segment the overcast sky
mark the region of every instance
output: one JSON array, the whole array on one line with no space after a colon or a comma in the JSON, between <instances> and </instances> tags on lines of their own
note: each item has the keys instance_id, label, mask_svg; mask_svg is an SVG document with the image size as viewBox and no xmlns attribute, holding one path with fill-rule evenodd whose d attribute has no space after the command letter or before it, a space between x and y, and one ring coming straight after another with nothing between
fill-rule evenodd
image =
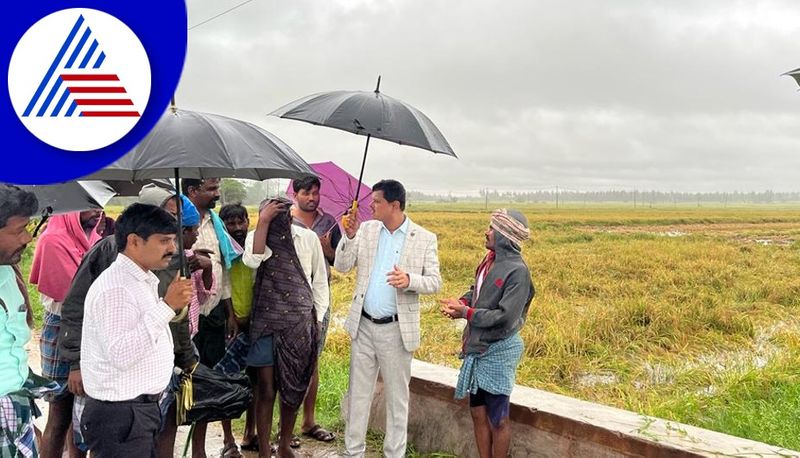
<instances>
[{"instance_id":1,"label":"overcast sky","mask_svg":"<svg viewBox=\"0 0 800 458\"><path fill-rule=\"evenodd\" d=\"M266 116L269 112L299 97L329 90L372 90L382 74L381 91L421 109L438 126L458 155L456 159L382 141L372 141L364 181L396 177L410 189L432 192L467 192L481 188L533 190L556 186L573 190L644 189L687 191L800 190L800 94L793 79L778 75L799 66L800 6L797 1L509 0L492 2L484 0L256 0L189 32L188 53L177 97L179 107L222 114L253 122L282 138L309 162L332 160L357 175L365 138L337 130ZM243 0L187 0L190 27L239 3Z\"/></svg>"}]
</instances>

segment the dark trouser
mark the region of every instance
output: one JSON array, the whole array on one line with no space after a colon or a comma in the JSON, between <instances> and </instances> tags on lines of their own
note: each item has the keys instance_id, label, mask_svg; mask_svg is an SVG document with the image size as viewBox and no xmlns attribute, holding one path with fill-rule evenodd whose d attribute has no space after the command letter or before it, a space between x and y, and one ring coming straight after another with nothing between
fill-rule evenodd
<instances>
[{"instance_id":1,"label":"dark trouser","mask_svg":"<svg viewBox=\"0 0 800 458\"><path fill-rule=\"evenodd\" d=\"M200 362L210 368L213 368L222 358L225 354L226 348L226 343L225 339L226 331L226 322L227 314L223 305L219 304L206 316L201 314L199 318L198 332L193 339L194 343L198 350Z\"/></svg>"},{"instance_id":2,"label":"dark trouser","mask_svg":"<svg viewBox=\"0 0 800 458\"><path fill-rule=\"evenodd\" d=\"M492 394L480 388L475 394L470 394L469 401L470 408L485 406L488 418L493 427L497 428L502 420L509 417L510 411L510 396L504 395Z\"/></svg>"},{"instance_id":3,"label":"dark trouser","mask_svg":"<svg viewBox=\"0 0 800 458\"><path fill-rule=\"evenodd\" d=\"M81 426L84 438L90 449L93 457L101 458L110 457L154 457L156 438L160 425L161 418L158 404L154 395L153 399L112 402L95 400L88 397L82 417Z\"/></svg>"}]
</instances>

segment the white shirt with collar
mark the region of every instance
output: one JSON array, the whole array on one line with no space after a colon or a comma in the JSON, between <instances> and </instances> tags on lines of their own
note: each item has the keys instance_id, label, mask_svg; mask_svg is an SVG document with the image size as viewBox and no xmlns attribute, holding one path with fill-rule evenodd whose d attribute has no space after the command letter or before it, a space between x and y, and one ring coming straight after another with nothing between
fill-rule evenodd
<instances>
[{"instance_id":1,"label":"white shirt with collar","mask_svg":"<svg viewBox=\"0 0 800 458\"><path fill-rule=\"evenodd\" d=\"M175 317L175 313L158 295L159 280L152 272L144 270L127 256L120 253L112 265L100 274L88 291L85 302L80 365L85 391L92 398L105 401L126 401L143 394L158 394L165 390L172 374L174 360L172 336L169 327L170 320Z\"/></svg>"},{"instance_id":2,"label":"white shirt with collar","mask_svg":"<svg viewBox=\"0 0 800 458\"><path fill-rule=\"evenodd\" d=\"M327 265L318 236L310 230L292 224L291 229L294 246L306 279L311 287L318 322L322 322L330 303L330 294L327 276ZM264 254L253 254L254 236L255 231L250 231L247 236L242 257L244 264L253 269L258 269L262 263L271 257L273 253L266 245Z\"/></svg>"}]
</instances>

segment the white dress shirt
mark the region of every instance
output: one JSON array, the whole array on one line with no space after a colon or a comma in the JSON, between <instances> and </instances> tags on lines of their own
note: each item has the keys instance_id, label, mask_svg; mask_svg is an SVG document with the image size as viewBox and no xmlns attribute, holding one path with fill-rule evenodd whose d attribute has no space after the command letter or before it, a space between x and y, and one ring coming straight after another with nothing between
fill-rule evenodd
<instances>
[{"instance_id":1,"label":"white dress shirt","mask_svg":"<svg viewBox=\"0 0 800 458\"><path fill-rule=\"evenodd\" d=\"M318 236L310 230L292 224L291 229L294 246L306 279L311 287L318 322L322 322L330 302L330 295L327 274L327 265ZM253 254L254 231L250 231L247 236L242 257L244 264L253 269L258 269L261 263L270 258L273 253L267 245L263 254Z\"/></svg>"},{"instance_id":2,"label":"white dress shirt","mask_svg":"<svg viewBox=\"0 0 800 458\"><path fill-rule=\"evenodd\" d=\"M100 274L88 291L85 302L80 364L85 391L92 398L105 401L126 401L143 394L158 394L165 390L172 374L174 358L172 337L169 327L170 320L175 317L175 312L164 301L159 299L157 291L159 280L152 272L144 270L121 252L112 265Z\"/></svg>"}]
</instances>

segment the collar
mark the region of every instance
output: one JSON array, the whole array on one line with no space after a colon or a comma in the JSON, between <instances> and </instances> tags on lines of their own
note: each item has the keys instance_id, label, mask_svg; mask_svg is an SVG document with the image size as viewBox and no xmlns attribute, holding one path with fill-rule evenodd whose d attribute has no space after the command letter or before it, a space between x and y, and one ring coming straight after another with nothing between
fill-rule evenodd
<instances>
[{"instance_id":1,"label":"collar","mask_svg":"<svg viewBox=\"0 0 800 458\"><path fill-rule=\"evenodd\" d=\"M116 260L119 261L121 268L139 281L143 281L149 283L158 283L158 277L150 271L145 271L130 258L122 253L119 253Z\"/></svg>"},{"instance_id":2,"label":"collar","mask_svg":"<svg viewBox=\"0 0 800 458\"><path fill-rule=\"evenodd\" d=\"M291 232L293 240L299 237L301 232L301 228L294 224L292 224L291 227Z\"/></svg>"},{"instance_id":3,"label":"collar","mask_svg":"<svg viewBox=\"0 0 800 458\"><path fill-rule=\"evenodd\" d=\"M398 228L395 232L401 231L403 234L407 234L408 228L410 224L410 220L408 216L404 215L404 220L403 222ZM386 231L390 234L394 234L392 232L388 230L388 229L382 221L381 224L381 229Z\"/></svg>"},{"instance_id":4,"label":"collar","mask_svg":"<svg viewBox=\"0 0 800 458\"><path fill-rule=\"evenodd\" d=\"M290 208L290 214L292 217L294 223L300 224L304 227L311 229L311 227L305 225L301 219L297 216L298 208L296 204L293 204ZM315 212L315 216L311 226L315 225L319 219L325 215L324 211L319 206Z\"/></svg>"}]
</instances>

